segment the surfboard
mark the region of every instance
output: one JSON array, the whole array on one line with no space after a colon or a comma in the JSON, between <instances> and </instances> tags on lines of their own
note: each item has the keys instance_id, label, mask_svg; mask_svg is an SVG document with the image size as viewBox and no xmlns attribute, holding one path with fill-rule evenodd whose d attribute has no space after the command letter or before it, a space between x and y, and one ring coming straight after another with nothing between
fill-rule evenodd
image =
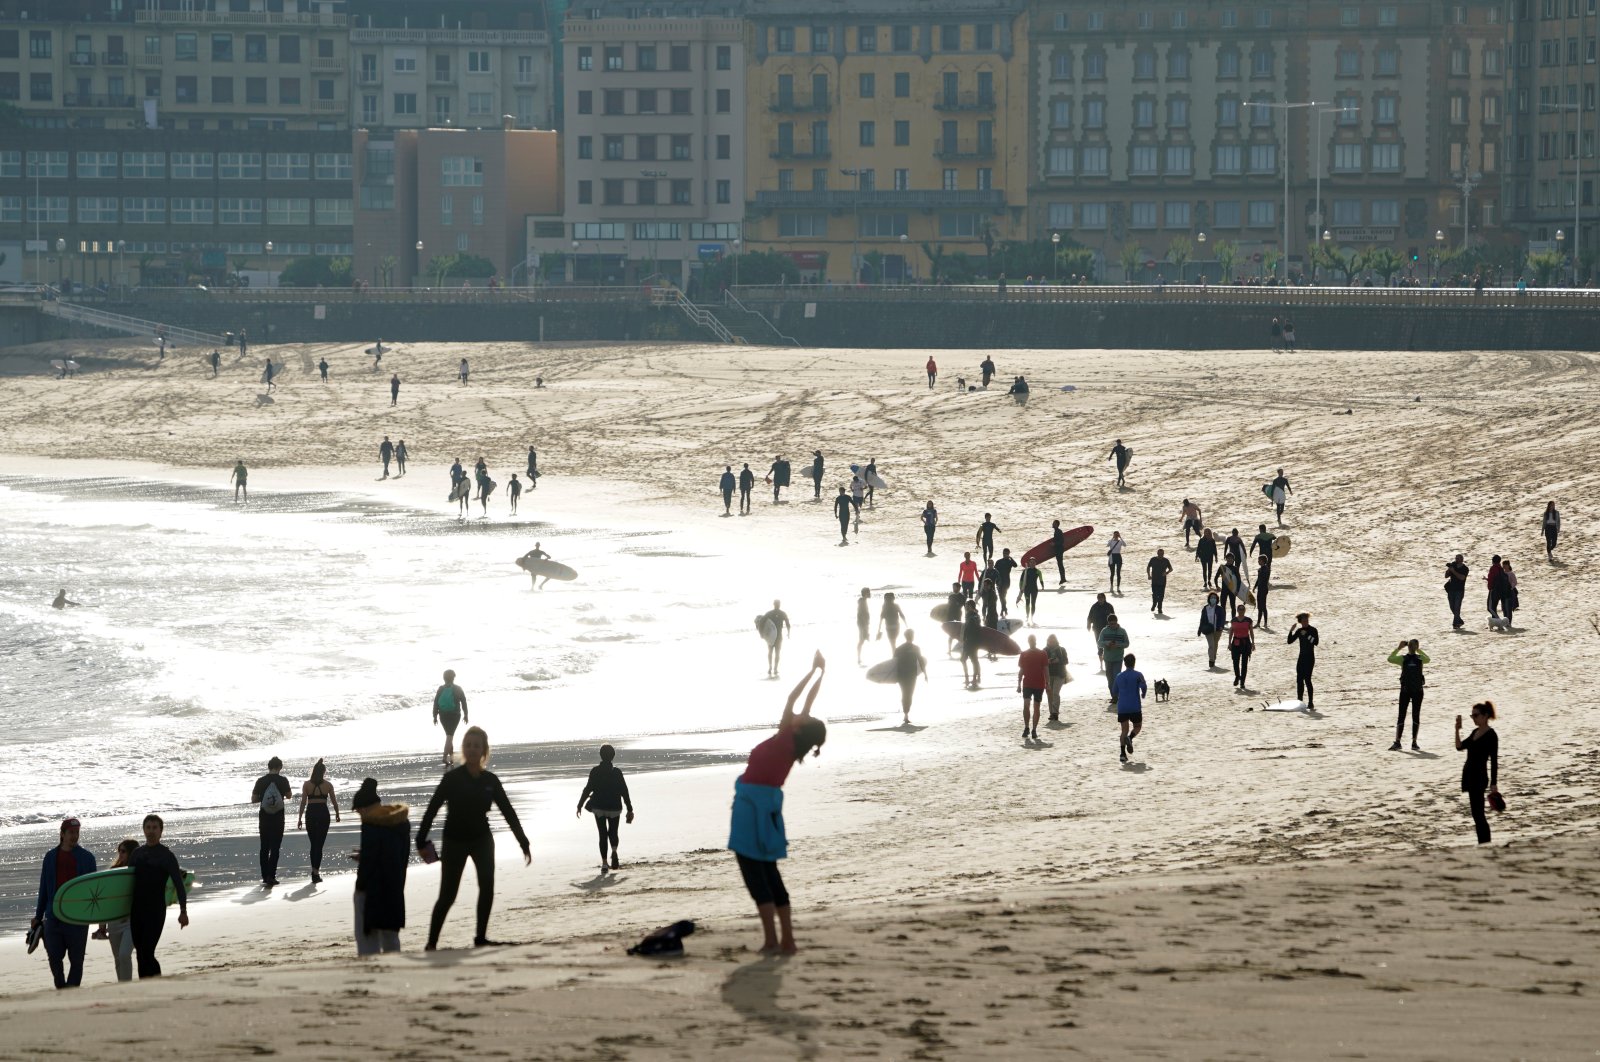
<instances>
[{"instance_id":1,"label":"surfboard","mask_svg":"<svg viewBox=\"0 0 1600 1062\"><path fill-rule=\"evenodd\" d=\"M69 359L66 363L66 368L69 373L75 373L80 367L79 363L74 360Z\"/></svg>"},{"instance_id":2,"label":"surfboard","mask_svg":"<svg viewBox=\"0 0 1600 1062\"><path fill-rule=\"evenodd\" d=\"M865 676L868 681L884 684L892 684L898 681L896 662L893 658L874 665L867 669Z\"/></svg>"},{"instance_id":3,"label":"surfboard","mask_svg":"<svg viewBox=\"0 0 1600 1062\"><path fill-rule=\"evenodd\" d=\"M1024 627L1026 622L1023 619L1011 617L1002 617L999 621L999 629L1008 635Z\"/></svg>"},{"instance_id":4,"label":"surfboard","mask_svg":"<svg viewBox=\"0 0 1600 1062\"><path fill-rule=\"evenodd\" d=\"M935 606L930 611L930 617L939 622L945 622L951 619L949 603L946 602Z\"/></svg>"},{"instance_id":5,"label":"surfboard","mask_svg":"<svg viewBox=\"0 0 1600 1062\"><path fill-rule=\"evenodd\" d=\"M452 491L447 497L447 501L456 502L469 496L470 492L470 480L463 478L453 487Z\"/></svg>"},{"instance_id":6,"label":"surfboard","mask_svg":"<svg viewBox=\"0 0 1600 1062\"><path fill-rule=\"evenodd\" d=\"M1031 563L1037 566L1054 559L1053 536L1023 554L1019 561L1020 565L1024 567ZM1069 550L1093 535L1094 529L1091 525L1084 525L1064 531L1064 549Z\"/></svg>"},{"instance_id":7,"label":"surfboard","mask_svg":"<svg viewBox=\"0 0 1600 1062\"><path fill-rule=\"evenodd\" d=\"M865 465L857 464L850 464L850 470L861 477L867 485L876 489L887 489L886 483L876 471L867 471Z\"/></svg>"},{"instance_id":8,"label":"surfboard","mask_svg":"<svg viewBox=\"0 0 1600 1062\"><path fill-rule=\"evenodd\" d=\"M578 577L575 570L561 563L546 559L537 559L517 558L517 565L534 577L547 578L558 581L573 581Z\"/></svg>"},{"instance_id":9,"label":"surfboard","mask_svg":"<svg viewBox=\"0 0 1600 1062\"><path fill-rule=\"evenodd\" d=\"M980 629L979 648L984 651L1006 656L1018 656L1021 651L1020 647L1006 634L997 629L985 627ZM942 630L950 637L959 641L962 635L962 624L954 621L942 623Z\"/></svg>"},{"instance_id":10,"label":"surfboard","mask_svg":"<svg viewBox=\"0 0 1600 1062\"><path fill-rule=\"evenodd\" d=\"M1280 489L1275 489L1273 483L1269 482L1262 485L1262 491L1274 506L1285 504L1285 498Z\"/></svg>"},{"instance_id":11,"label":"surfboard","mask_svg":"<svg viewBox=\"0 0 1600 1062\"><path fill-rule=\"evenodd\" d=\"M763 615L758 615L755 619L755 628L765 643L770 646L776 643L778 632L778 628Z\"/></svg>"},{"instance_id":12,"label":"surfboard","mask_svg":"<svg viewBox=\"0 0 1600 1062\"><path fill-rule=\"evenodd\" d=\"M1283 712L1291 712L1306 711L1306 706L1302 700L1292 699L1263 705L1262 711Z\"/></svg>"},{"instance_id":13,"label":"surfboard","mask_svg":"<svg viewBox=\"0 0 1600 1062\"><path fill-rule=\"evenodd\" d=\"M815 480L815 466L809 464L802 467L800 473L803 478ZM825 468L823 473L826 474Z\"/></svg>"},{"instance_id":14,"label":"surfboard","mask_svg":"<svg viewBox=\"0 0 1600 1062\"><path fill-rule=\"evenodd\" d=\"M50 362L52 369L59 371L65 371L66 367L66 361L57 359Z\"/></svg>"},{"instance_id":15,"label":"surfboard","mask_svg":"<svg viewBox=\"0 0 1600 1062\"><path fill-rule=\"evenodd\" d=\"M1290 536L1286 534L1276 536L1274 540L1272 548L1272 555L1274 559L1281 558L1289 553L1291 548L1291 540Z\"/></svg>"},{"instance_id":16,"label":"surfboard","mask_svg":"<svg viewBox=\"0 0 1600 1062\"><path fill-rule=\"evenodd\" d=\"M262 383L269 383L274 375L270 361L263 371L260 381Z\"/></svg>"},{"instance_id":17,"label":"surfboard","mask_svg":"<svg viewBox=\"0 0 1600 1062\"><path fill-rule=\"evenodd\" d=\"M79 876L59 887L52 902L52 913L57 920L69 925L89 925L127 917L131 913L134 883L132 868L122 867ZM170 881L166 888L166 903L170 906L176 902L176 892ZM186 871L184 878L186 891L192 887L194 874Z\"/></svg>"}]
</instances>

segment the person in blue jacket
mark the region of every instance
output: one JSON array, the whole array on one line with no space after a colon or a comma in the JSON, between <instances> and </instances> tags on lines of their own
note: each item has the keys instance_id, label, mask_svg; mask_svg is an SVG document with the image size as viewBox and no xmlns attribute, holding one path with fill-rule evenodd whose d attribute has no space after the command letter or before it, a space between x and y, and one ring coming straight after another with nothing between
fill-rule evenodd
<instances>
[{"instance_id":1,"label":"person in blue jacket","mask_svg":"<svg viewBox=\"0 0 1600 1062\"><path fill-rule=\"evenodd\" d=\"M782 810L784 782L793 766L804 761L808 754L819 755L826 738L826 724L809 714L820 690L825 663L821 653L816 652L810 669L790 694L776 733L752 749L744 773L736 780L728 848L734 852L743 880L758 909L764 935L763 954L793 954L797 951L792 928L790 900L777 865L788 853ZM795 714L794 706L810 684L802 712Z\"/></svg>"},{"instance_id":2,"label":"person in blue jacket","mask_svg":"<svg viewBox=\"0 0 1600 1062\"><path fill-rule=\"evenodd\" d=\"M36 908L32 926L36 929L42 926L42 937L55 987L59 989L80 987L83 963L89 927L62 923L55 918L52 908L56 891L69 880L96 872L96 862L91 852L79 846L80 821L70 816L61 823L59 844L44 855Z\"/></svg>"}]
</instances>

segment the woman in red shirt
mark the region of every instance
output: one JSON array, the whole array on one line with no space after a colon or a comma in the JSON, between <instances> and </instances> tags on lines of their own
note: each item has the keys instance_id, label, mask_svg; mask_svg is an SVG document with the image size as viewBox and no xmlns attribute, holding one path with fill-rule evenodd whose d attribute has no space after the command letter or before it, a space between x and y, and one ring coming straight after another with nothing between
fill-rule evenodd
<instances>
[{"instance_id":1,"label":"woman in red shirt","mask_svg":"<svg viewBox=\"0 0 1600 1062\"><path fill-rule=\"evenodd\" d=\"M782 812L782 787L791 768L810 754L819 755L826 738L826 724L809 713L820 690L825 661L818 651L809 670L789 696L777 733L757 745L750 753L745 772L736 780L728 846L734 852L745 884L758 909L764 935L762 952L792 954L797 950L793 937L789 898L776 863L787 856L786 836ZM794 705L810 685L802 711L796 715Z\"/></svg>"}]
</instances>

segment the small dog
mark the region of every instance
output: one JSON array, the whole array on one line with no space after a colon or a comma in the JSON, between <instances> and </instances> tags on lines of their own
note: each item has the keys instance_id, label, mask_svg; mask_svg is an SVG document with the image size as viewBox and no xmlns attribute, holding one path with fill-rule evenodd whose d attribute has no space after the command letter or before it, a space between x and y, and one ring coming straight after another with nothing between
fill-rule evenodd
<instances>
[{"instance_id":1,"label":"small dog","mask_svg":"<svg viewBox=\"0 0 1600 1062\"><path fill-rule=\"evenodd\" d=\"M1166 679L1160 679L1155 681L1153 688L1154 693L1154 697L1157 702L1167 702L1170 697L1170 686Z\"/></svg>"},{"instance_id":2,"label":"small dog","mask_svg":"<svg viewBox=\"0 0 1600 1062\"><path fill-rule=\"evenodd\" d=\"M1510 622L1509 618L1498 616L1488 616L1488 627L1493 630L1510 631Z\"/></svg>"}]
</instances>

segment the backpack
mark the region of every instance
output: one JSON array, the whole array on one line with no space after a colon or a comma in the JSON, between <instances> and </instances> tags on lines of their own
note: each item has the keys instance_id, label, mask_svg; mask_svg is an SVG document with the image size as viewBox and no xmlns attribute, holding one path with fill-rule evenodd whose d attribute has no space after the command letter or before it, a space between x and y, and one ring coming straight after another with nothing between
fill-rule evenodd
<instances>
[{"instance_id":1,"label":"backpack","mask_svg":"<svg viewBox=\"0 0 1600 1062\"><path fill-rule=\"evenodd\" d=\"M265 787L260 803L260 811L265 814L282 814L285 809L285 800L283 794L276 784L270 783Z\"/></svg>"},{"instance_id":2,"label":"backpack","mask_svg":"<svg viewBox=\"0 0 1600 1062\"><path fill-rule=\"evenodd\" d=\"M694 933L696 927L693 921L683 920L658 929L645 936L638 944L628 949L628 954L640 956L679 955L683 952L682 938Z\"/></svg>"},{"instance_id":3,"label":"backpack","mask_svg":"<svg viewBox=\"0 0 1600 1062\"><path fill-rule=\"evenodd\" d=\"M1401 687L1408 689L1419 689L1424 687L1425 683L1422 660L1417 654L1407 654L1401 660Z\"/></svg>"}]
</instances>

